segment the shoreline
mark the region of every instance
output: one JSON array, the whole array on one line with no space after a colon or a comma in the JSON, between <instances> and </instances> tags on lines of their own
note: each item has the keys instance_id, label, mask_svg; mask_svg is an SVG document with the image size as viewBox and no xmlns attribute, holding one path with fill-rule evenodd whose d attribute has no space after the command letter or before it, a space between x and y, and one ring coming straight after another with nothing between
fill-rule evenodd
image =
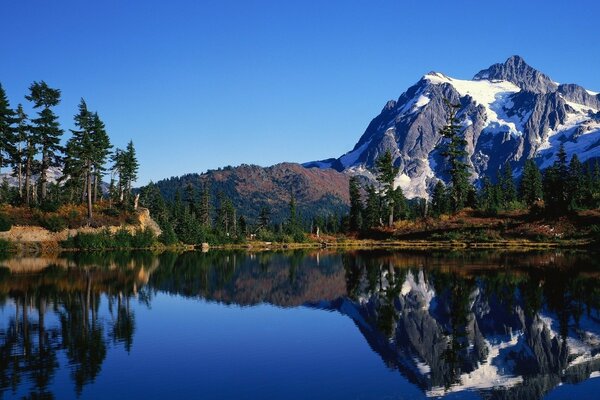
<instances>
[{"instance_id":1,"label":"shoreline","mask_svg":"<svg viewBox=\"0 0 600 400\"><path fill-rule=\"evenodd\" d=\"M315 249L366 249L413 250L499 250L518 250L529 251L559 249L572 250L592 250L593 241L589 239L579 239L548 241L535 241L519 239L508 239L485 242L468 241L464 240L446 241L411 240L377 240L363 239L365 240L315 241L300 243L261 242L257 241L235 244L228 244L212 245L208 244L196 245L187 245L181 244L173 246L158 244L150 247L138 248L110 248L94 250L89 250L61 247L59 242L17 242L7 241L11 248L3 254L12 255L52 255L64 253L91 253L121 251L149 251L161 253L171 251L179 252L184 251L234 250L257 251L269 251Z\"/></svg>"}]
</instances>

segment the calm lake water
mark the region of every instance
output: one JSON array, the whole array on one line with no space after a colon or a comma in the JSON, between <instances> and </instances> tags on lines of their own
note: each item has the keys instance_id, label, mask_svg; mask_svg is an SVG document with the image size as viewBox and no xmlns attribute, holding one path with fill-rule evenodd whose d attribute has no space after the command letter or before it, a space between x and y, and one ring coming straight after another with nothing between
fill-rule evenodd
<instances>
[{"instance_id":1,"label":"calm lake water","mask_svg":"<svg viewBox=\"0 0 600 400\"><path fill-rule=\"evenodd\" d=\"M134 399L192 398L207 399L414 399L440 397L447 399L600 399L600 261L596 254L560 252L530 253L457 252L423 253L380 251L309 251L251 253L210 251L179 254L116 253L70 256L66 258L22 258L0 260L0 398L63 399Z\"/></svg>"}]
</instances>

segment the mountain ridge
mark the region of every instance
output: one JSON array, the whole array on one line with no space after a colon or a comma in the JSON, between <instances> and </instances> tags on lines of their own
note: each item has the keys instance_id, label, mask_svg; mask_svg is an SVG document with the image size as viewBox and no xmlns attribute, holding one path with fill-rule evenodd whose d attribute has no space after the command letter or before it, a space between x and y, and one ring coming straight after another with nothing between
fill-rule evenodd
<instances>
[{"instance_id":1,"label":"mountain ridge","mask_svg":"<svg viewBox=\"0 0 600 400\"><path fill-rule=\"evenodd\" d=\"M401 169L394 185L402 187L407 197L426 197L439 179L448 182L445 161L441 156L439 146L443 141L438 131L446 122L445 98L460 105L458 116L463 126L474 181L485 175L494 179L499 168L509 161L518 175L526 159L533 158L542 169L549 166L558 147L563 143L568 155L577 154L582 162L600 157L600 95L575 84L561 84L552 80L549 76L528 65L521 56L511 56L503 63L495 64L476 73L471 80L456 79L439 72L430 72L394 100L387 101L380 114L372 120L352 150L339 157L304 163L306 168L330 168L352 175L360 175L372 180L375 161L384 151L391 151L395 165Z\"/></svg>"}]
</instances>

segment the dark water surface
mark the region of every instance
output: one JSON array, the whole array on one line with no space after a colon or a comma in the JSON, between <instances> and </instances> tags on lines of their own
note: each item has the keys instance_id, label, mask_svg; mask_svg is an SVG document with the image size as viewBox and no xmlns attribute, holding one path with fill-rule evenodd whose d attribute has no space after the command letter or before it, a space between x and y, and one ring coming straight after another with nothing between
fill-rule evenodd
<instances>
[{"instance_id":1,"label":"dark water surface","mask_svg":"<svg viewBox=\"0 0 600 400\"><path fill-rule=\"evenodd\" d=\"M222 399L420 399L425 397L503 399L600 399L600 261L596 254L560 252L532 253L433 253L372 251L268 252L211 252L178 254L116 253L70 256L66 258L25 258L0 260L0 398L63 399L151 399L174 398Z\"/></svg>"}]
</instances>

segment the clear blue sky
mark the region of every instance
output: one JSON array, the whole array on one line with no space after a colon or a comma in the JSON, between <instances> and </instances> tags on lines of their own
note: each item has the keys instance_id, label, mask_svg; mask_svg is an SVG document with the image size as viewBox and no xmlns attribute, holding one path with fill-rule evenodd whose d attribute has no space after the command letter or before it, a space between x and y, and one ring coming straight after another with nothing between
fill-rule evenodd
<instances>
[{"instance_id":1,"label":"clear blue sky","mask_svg":"<svg viewBox=\"0 0 600 400\"><path fill-rule=\"evenodd\" d=\"M352 148L367 125L389 99L394 99L424 74L434 69L459 78L470 78L478 71L517 53L529 63L558 81L578 83L590 90L600 91L600 1L347 1L109 0L21 0L3 2L0 20L0 79L13 103L21 102L31 81L42 80L62 90L64 100L57 110L64 128L70 128L79 98L84 97L91 109L99 111L116 145L124 146L131 137L136 145L141 163L139 183L220 166L253 163L266 166L283 161L301 162L341 155Z\"/></svg>"}]
</instances>

